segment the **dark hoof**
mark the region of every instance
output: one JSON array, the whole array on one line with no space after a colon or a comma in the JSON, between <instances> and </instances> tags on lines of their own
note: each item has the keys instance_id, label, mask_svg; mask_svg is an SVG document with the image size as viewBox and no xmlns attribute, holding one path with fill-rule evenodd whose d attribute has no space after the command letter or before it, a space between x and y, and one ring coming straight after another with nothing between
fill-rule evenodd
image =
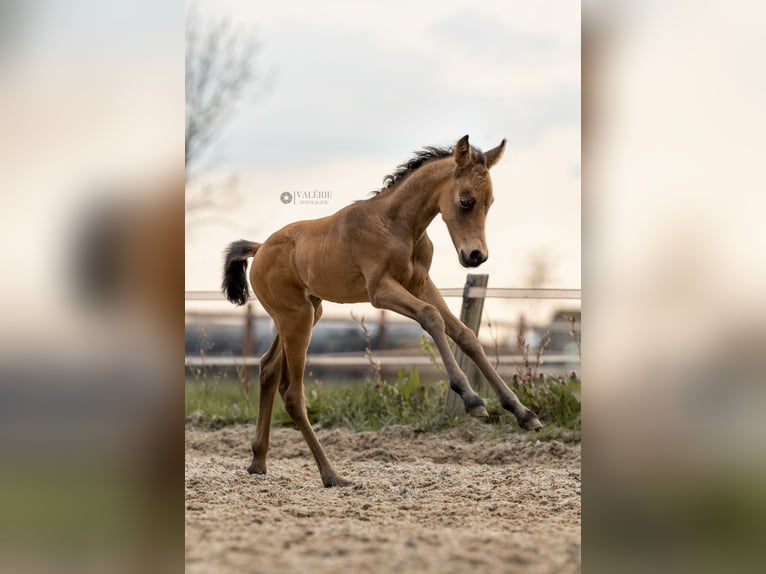
<instances>
[{"instance_id":1,"label":"dark hoof","mask_svg":"<svg viewBox=\"0 0 766 574\"><path fill-rule=\"evenodd\" d=\"M255 463L251 463L251 464L247 469L248 473L251 474L258 474L262 475L266 474L266 470L265 466L256 465Z\"/></svg>"},{"instance_id":2,"label":"dark hoof","mask_svg":"<svg viewBox=\"0 0 766 574\"><path fill-rule=\"evenodd\" d=\"M542 424L534 414L530 412L529 415L522 420L519 421L521 428L527 431L537 431L544 427Z\"/></svg>"},{"instance_id":3,"label":"dark hoof","mask_svg":"<svg viewBox=\"0 0 766 574\"><path fill-rule=\"evenodd\" d=\"M333 475L322 479L323 485L326 487L342 487L352 485L351 481L348 480L337 475Z\"/></svg>"},{"instance_id":4,"label":"dark hoof","mask_svg":"<svg viewBox=\"0 0 766 574\"><path fill-rule=\"evenodd\" d=\"M479 418L488 417L489 414L484 404L478 404L466 409L467 414L473 417Z\"/></svg>"},{"instance_id":5,"label":"dark hoof","mask_svg":"<svg viewBox=\"0 0 766 574\"><path fill-rule=\"evenodd\" d=\"M472 398L465 402L465 409L466 413L473 417L487 417L489 416L486 408L482 399L477 396L472 397Z\"/></svg>"}]
</instances>

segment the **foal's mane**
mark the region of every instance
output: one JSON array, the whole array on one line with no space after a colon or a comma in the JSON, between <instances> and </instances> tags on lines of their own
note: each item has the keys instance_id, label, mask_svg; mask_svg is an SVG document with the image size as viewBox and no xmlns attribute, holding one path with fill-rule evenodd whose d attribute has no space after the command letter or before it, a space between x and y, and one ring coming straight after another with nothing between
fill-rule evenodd
<instances>
[{"instance_id":1,"label":"foal's mane","mask_svg":"<svg viewBox=\"0 0 766 574\"><path fill-rule=\"evenodd\" d=\"M454 155L454 145L442 147L432 146L426 146L422 149L415 152L412 158L401 164L390 174L386 175L383 179L383 185L380 190L371 192L376 196L391 189L408 175L424 164L432 160L448 157ZM471 150L478 158L480 162L485 162L484 153L477 147L471 145Z\"/></svg>"}]
</instances>

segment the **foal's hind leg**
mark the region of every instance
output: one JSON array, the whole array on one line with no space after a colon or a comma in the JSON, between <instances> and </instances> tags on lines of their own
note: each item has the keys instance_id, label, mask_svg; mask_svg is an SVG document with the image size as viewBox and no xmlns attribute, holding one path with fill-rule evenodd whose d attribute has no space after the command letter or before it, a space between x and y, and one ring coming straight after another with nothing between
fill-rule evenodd
<instances>
[{"instance_id":1,"label":"foal's hind leg","mask_svg":"<svg viewBox=\"0 0 766 574\"><path fill-rule=\"evenodd\" d=\"M446 332L456 343L472 360L485 377L497 395L503 408L513 413L521 427L526 430L537 430L543 427L533 412L523 405L516 395L505 383L498 373L491 365L484 351L475 334L456 317L452 314L441 295L431 281L429 280L422 294L423 298L437 308L445 323Z\"/></svg>"},{"instance_id":2,"label":"foal's hind leg","mask_svg":"<svg viewBox=\"0 0 766 574\"><path fill-rule=\"evenodd\" d=\"M279 312L275 318L282 339L287 365L288 377L282 379L279 389L287 411L303 435L317 463L324 487L345 486L351 483L339 475L332 466L308 419L304 396L303 377L307 350L310 339L312 326L321 314L320 300L312 299L313 306L307 302L303 306Z\"/></svg>"},{"instance_id":3,"label":"foal's hind leg","mask_svg":"<svg viewBox=\"0 0 766 574\"><path fill-rule=\"evenodd\" d=\"M266 456L268 451L272 411L276 390L282 378L286 376L286 367L280 338L278 334L268 350L260 360L260 387L259 410L256 426L255 438L252 442L253 460L247 471L251 474L266 474Z\"/></svg>"}]
</instances>

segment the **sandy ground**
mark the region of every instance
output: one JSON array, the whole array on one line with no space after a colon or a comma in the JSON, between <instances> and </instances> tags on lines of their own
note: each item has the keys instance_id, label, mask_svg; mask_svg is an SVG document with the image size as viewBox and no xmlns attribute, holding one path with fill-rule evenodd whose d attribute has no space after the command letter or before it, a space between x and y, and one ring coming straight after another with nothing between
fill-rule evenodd
<instances>
[{"instance_id":1,"label":"sandy ground","mask_svg":"<svg viewBox=\"0 0 766 574\"><path fill-rule=\"evenodd\" d=\"M215 431L186 429L186 570L192 573L242 572L273 573L437 573L490 572L559 573L580 572L580 446L556 442L536 442L517 436L492 439L490 428L476 421L471 427L437 434L421 434L394 429L378 433L357 433L335 429L318 433L336 469L355 484L344 488L323 488L314 462L298 430L273 428L267 476L249 475L244 468L250 463L249 444L255 427L230 427Z\"/></svg>"}]
</instances>

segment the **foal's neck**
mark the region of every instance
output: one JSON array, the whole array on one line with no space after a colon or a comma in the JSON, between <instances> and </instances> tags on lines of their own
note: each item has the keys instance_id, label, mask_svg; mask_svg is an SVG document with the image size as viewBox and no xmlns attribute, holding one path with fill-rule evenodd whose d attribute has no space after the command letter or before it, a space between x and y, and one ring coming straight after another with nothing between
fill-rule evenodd
<instances>
[{"instance_id":1,"label":"foal's neck","mask_svg":"<svg viewBox=\"0 0 766 574\"><path fill-rule=\"evenodd\" d=\"M454 175L455 166L452 157L429 161L411 173L389 194L384 203L385 207L384 212L393 225L405 227L413 236L416 241L424 232L433 219L440 211L439 205L442 194L448 192L450 183Z\"/></svg>"}]
</instances>

